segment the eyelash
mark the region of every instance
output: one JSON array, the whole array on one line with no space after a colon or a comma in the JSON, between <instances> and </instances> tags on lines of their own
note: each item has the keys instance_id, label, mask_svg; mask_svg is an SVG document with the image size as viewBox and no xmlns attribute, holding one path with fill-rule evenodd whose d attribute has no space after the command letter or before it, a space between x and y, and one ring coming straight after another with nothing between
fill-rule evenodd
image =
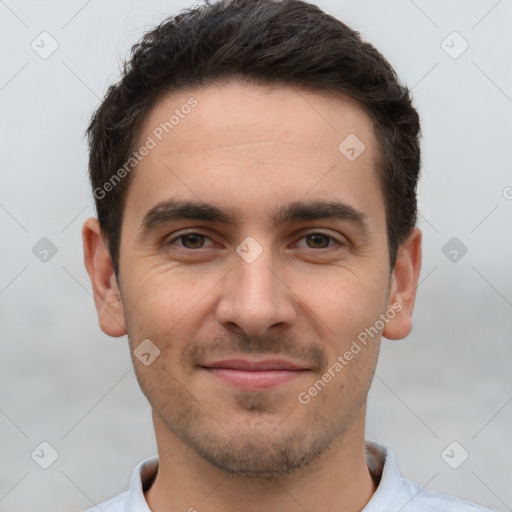
<instances>
[{"instance_id":1,"label":"eyelash","mask_svg":"<svg viewBox=\"0 0 512 512\"><path fill-rule=\"evenodd\" d=\"M300 239L301 240L309 236L316 235L320 235L325 237L329 239L329 241L335 241L334 245L322 248L315 248L307 247L307 249L317 252L327 251L332 249L335 247L342 247L346 245L345 243L330 234L319 231L312 231L303 235ZM198 235L206 238L212 240L209 236L197 231L190 231L186 232L181 232L179 235L175 236L164 244L167 246L173 245L174 242L183 238L189 235ZM206 247L201 247L197 249L191 249L181 246L180 245L180 249L193 252L198 252Z\"/></svg>"}]
</instances>

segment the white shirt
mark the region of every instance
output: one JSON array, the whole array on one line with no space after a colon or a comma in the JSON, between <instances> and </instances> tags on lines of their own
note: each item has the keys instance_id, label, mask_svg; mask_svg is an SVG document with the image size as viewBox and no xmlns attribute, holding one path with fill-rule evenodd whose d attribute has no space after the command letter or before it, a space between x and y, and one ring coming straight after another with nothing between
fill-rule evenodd
<instances>
[{"instance_id":1,"label":"white shirt","mask_svg":"<svg viewBox=\"0 0 512 512\"><path fill-rule=\"evenodd\" d=\"M489 509L459 498L435 492L422 487L418 484L403 478L400 473L394 453L388 448L377 442L366 439L366 452L368 466L374 480L379 481L378 487L362 512L433 512L437 511L450 512L494 512ZM152 481L158 466L158 457L151 457L138 464L133 473L128 491L98 505L99 509L103 512L151 512L144 496L144 491ZM94 507L84 512L97 512L98 508Z\"/></svg>"}]
</instances>

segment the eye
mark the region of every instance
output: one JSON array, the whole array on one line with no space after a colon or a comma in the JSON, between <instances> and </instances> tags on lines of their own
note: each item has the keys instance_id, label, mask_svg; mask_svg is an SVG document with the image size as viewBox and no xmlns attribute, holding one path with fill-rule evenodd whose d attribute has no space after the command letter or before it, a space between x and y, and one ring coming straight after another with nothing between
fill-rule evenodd
<instances>
[{"instance_id":1,"label":"eye","mask_svg":"<svg viewBox=\"0 0 512 512\"><path fill-rule=\"evenodd\" d=\"M168 246L177 246L180 248L188 250L196 250L208 247L208 245L205 245L208 240L211 242L210 247L213 242L208 236L198 232L182 232L164 244ZM297 246L320 251L329 249L337 246L340 247L345 245L343 242L330 234L319 232L313 232L305 235L299 239L305 241L306 245L297 244Z\"/></svg>"},{"instance_id":2,"label":"eye","mask_svg":"<svg viewBox=\"0 0 512 512\"><path fill-rule=\"evenodd\" d=\"M203 234L195 232L189 232L187 233L181 233L180 235L176 236L167 242L166 245L175 245L175 241L181 241L181 244L178 244L178 247L192 250L204 248L205 240L211 240L209 237Z\"/></svg>"},{"instance_id":3,"label":"eye","mask_svg":"<svg viewBox=\"0 0 512 512\"><path fill-rule=\"evenodd\" d=\"M302 240L306 240L307 248L320 250L327 249L334 246L341 246L346 245L336 238L329 234L324 233L320 232L315 232L307 234L300 239ZM332 244L329 242L335 242Z\"/></svg>"}]
</instances>

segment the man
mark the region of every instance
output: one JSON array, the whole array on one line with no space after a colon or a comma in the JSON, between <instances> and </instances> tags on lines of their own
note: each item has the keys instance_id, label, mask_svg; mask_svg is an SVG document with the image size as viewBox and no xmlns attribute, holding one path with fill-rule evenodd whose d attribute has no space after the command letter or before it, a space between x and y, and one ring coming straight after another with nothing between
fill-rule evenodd
<instances>
[{"instance_id":1,"label":"man","mask_svg":"<svg viewBox=\"0 0 512 512\"><path fill-rule=\"evenodd\" d=\"M487 511L467 501L429 491L401 477L392 450L365 438L366 399L378 359L381 336L399 340L409 334L421 261L421 232L416 226L416 187L420 168L419 121L408 92L382 55L350 28L302 0L228 0L191 9L160 24L137 44L118 84L111 86L89 125L90 175L99 218L88 219L83 228L85 263L92 283L101 329L114 338L127 334L138 383L151 404L159 456L142 462L134 471L128 492L98 506L103 511L337 511Z\"/></svg>"}]
</instances>

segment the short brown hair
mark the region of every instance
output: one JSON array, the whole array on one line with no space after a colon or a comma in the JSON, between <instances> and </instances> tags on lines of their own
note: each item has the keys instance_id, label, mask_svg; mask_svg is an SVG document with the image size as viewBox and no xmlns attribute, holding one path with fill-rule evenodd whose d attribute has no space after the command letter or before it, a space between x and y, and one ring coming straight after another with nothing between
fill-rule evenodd
<instances>
[{"instance_id":1,"label":"short brown hair","mask_svg":"<svg viewBox=\"0 0 512 512\"><path fill-rule=\"evenodd\" d=\"M408 88L400 84L391 65L370 43L363 41L357 32L312 4L299 0L224 0L214 3L205 0L204 4L166 19L133 46L130 60L125 62L121 79L109 88L102 103L93 115L86 133L89 144L89 171L100 227L107 241L115 272L119 278L120 237L125 197L132 173L112 184L113 177L130 160L139 130L145 116L164 94L189 88L202 87L226 81L243 79L265 84L292 85L319 92L344 93L359 101L373 119L379 147L378 177L384 195L390 268L394 267L398 249L411 232L417 222L417 205L416 190L420 170L419 117L413 106Z\"/></svg>"}]
</instances>

